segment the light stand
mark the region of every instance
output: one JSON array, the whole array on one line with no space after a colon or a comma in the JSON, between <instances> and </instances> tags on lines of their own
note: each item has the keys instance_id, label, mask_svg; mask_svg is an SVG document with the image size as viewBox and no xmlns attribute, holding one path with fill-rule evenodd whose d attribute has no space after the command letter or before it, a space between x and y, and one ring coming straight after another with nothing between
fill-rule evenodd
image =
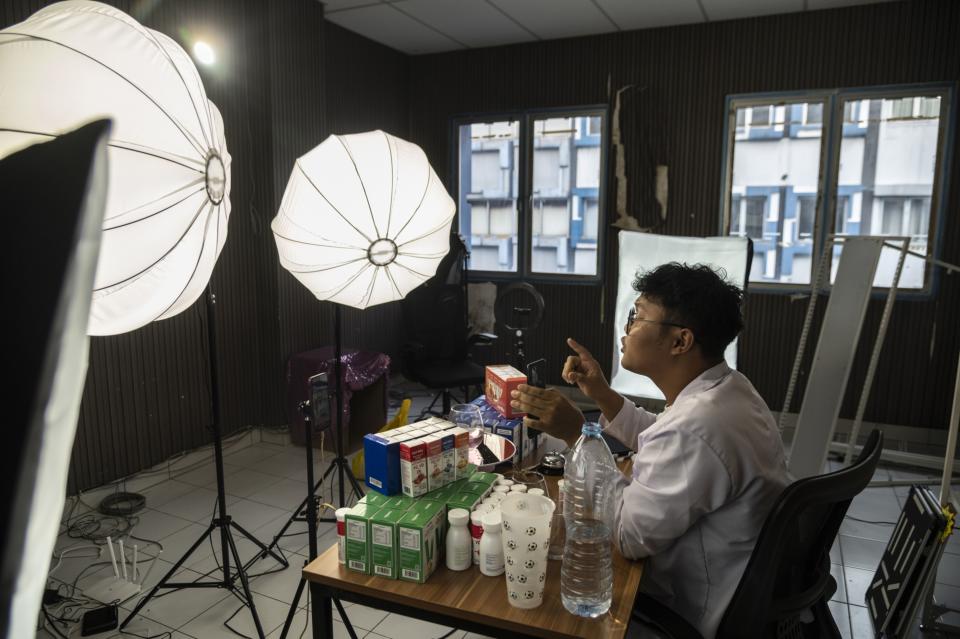
<instances>
[{"instance_id":1,"label":"light stand","mask_svg":"<svg viewBox=\"0 0 960 639\"><path fill-rule=\"evenodd\" d=\"M286 568L289 564L287 560L267 547L233 520L226 511L219 389L217 367L216 335L214 325L216 300L208 284L206 292L208 342L213 417L212 424L217 486L217 516L212 519L208 527L185 553L145 597L141 598L134 609L118 627L121 631L155 595L162 588L177 590L195 588L226 588L249 608L259 638L263 639L265 635L255 607L246 572L246 567L242 564L233 536L233 530L261 548L262 552L257 558L270 554ZM176 582L169 581L185 562L215 531L219 531L221 550L221 563L222 577L216 581ZM231 556L236 567L236 572L231 574L230 566ZM235 584L239 578L240 588Z\"/></svg>"},{"instance_id":2,"label":"light stand","mask_svg":"<svg viewBox=\"0 0 960 639\"><path fill-rule=\"evenodd\" d=\"M300 409L304 420L308 494L306 499L295 509L293 514L273 540L269 548L265 548L261 556L265 556L277 544L294 521L306 521L308 529L308 557L304 565L318 557L317 534L317 521L336 522L336 518L330 519L322 519L318 518L316 492L336 468L339 476L339 508L345 504L344 473L349 477L355 495L359 498L364 496L343 455L342 400L342 382L341 371L342 361L341 308L339 304L335 304L335 362L334 367L337 416L335 438L336 456L318 482L314 483L312 413L310 401L300 403ZM305 578L301 575L295 595L288 612L280 637L286 639L306 583ZM333 599L338 611L346 626L351 639L358 639L339 600ZM311 606L311 616L314 628L321 628L320 611L316 606ZM306 508L305 518L299 514ZM315 378L311 377L311 389ZM327 401L327 397L320 400Z\"/></svg>"}]
</instances>

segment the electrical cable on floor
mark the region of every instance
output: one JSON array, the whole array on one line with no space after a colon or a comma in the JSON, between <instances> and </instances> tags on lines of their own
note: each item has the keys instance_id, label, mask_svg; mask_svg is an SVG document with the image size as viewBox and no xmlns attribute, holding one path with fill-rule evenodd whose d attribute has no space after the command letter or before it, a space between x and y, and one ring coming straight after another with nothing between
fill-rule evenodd
<instances>
[{"instance_id":1,"label":"electrical cable on floor","mask_svg":"<svg viewBox=\"0 0 960 639\"><path fill-rule=\"evenodd\" d=\"M238 613L246 607L246 605L241 605L222 623L228 630L244 639L254 639L238 631L230 626L228 622L234 618Z\"/></svg>"},{"instance_id":2,"label":"electrical cable on floor","mask_svg":"<svg viewBox=\"0 0 960 639\"><path fill-rule=\"evenodd\" d=\"M862 519L848 515L844 518L863 523L879 525L884 525L895 526L897 522L883 521L875 521Z\"/></svg>"}]
</instances>

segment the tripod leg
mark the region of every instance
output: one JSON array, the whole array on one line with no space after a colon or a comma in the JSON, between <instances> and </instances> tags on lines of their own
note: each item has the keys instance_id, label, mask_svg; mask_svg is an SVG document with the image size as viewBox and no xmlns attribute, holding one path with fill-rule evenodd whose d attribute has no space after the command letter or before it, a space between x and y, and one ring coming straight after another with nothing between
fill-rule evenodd
<instances>
[{"instance_id":1,"label":"tripod leg","mask_svg":"<svg viewBox=\"0 0 960 639\"><path fill-rule=\"evenodd\" d=\"M307 581L302 576L299 581L295 596L291 604L283 627L280 635L280 639L286 639L294 618L298 610L299 601Z\"/></svg>"},{"instance_id":2,"label":"tripod leg","mask_svg":"<svg viewBox=\"0 0 960 639\"><path fill-rule=\"evenodd\" d=\"M349 620L345 611L339 599L333 598L332 601L336 607L341 618L346 628L351 639L358 639L352 624Z\"/></svg>"},{"instance_id":3,"label":"tripod leg","mask_svg":"<svg viewBox=\"0 0 960 639\"><path fill-rule=\"evenodd\" d=\"M261 553L255 556L256 559L266 558L267 554L272 556L285 568L289 566L289 563L285 557L277 554L247 531L243 527L231 520L231 526L237 530L242 535L261 549ZM245 568L251 564L253 560L244 567Z\"/></svg>"},{"instance_id":4,"label":"tripod leg","mask_svg":"<svg viewBox=\"0 0 960 639\"><path fill-rule=\"evenodd\" d=\"M155 586L151 590L145 597L141 598L133 610L118 627L122 630L156 593L159 589L163 587L207 537L217 528L212 522L208 528Z\"/></svg>"},{"instance_id":5,"label":"tripod leg","mask_svg":"<svg viewBox=\"0 0 960 639\"><path fill-rule=\"evenodd\" d=\"M240 579L247 605L250 609L251 615L255 625L259 639L265 639L265 635L258 615L245 571L243 569L235 543L232 536L228 531L226 538L237 569L237 573Z\"/></svg>"}]
</instances>

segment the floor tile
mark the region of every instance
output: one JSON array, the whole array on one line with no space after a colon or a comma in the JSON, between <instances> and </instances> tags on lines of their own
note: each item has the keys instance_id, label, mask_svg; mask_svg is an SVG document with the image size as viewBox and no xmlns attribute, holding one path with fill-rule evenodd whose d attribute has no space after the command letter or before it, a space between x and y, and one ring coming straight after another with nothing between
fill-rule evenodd
<instances>
[{"instance_id":1,"label":"floor tile","mask_svg":"<svg viewBox=\"0 0 960 639\"><path fill-rule=\"evenodd\" d=\"M298 447L291 450L286 450L280 453L267 458L262 459L251 467L258 472L277 476L284 477L293 470L301 468L306 469L306 458L303 448Z\"/></svg>"},{"instance_id":2,"label":"floor tile","mask_svg":"<svg viewBox=\"0 0 960 639\"><path fill-rule=\"evenodd\" d=\"M144 492L146 500L146 507L156 509L172 500L192 492L197 488L193 485L175 480L168 480Z\"/></svg>"},{"instance_id":3,"label":"floor tile","mask_svg":"<svg viewBox=\"0 0 960 639\"><path fill-rule=\"evenodd\" d=\"M170 627L178 629L228 596L234 598L226 590L219 588L190 588L174 591L165 591L151 599L139 613L139 615L159 622ZM188 630L184 632L191 634Z\"/></svg>"},{"instance_id":4,"label":"floor tile","mask_svg":"<svg viewBox=\"0 0 960 639\"><path fill-rule=\"evenodd\" d=\"M846 604L835 601L829 601L828 606L832 616L843 639L850 639L851 635L850 630L850 625L848 607Z\"/></svg>"},{"instance_id":5,"label":"floor tile","mask_svg":"<svg viewBox=\"0 0 960 639\"><path fill-rule=\"evenodd\" d=\"M874 521L884 521L895 522L899 516L901 509L895 493L892 488L884 487L877 488L867 488L854 498L846 514L862 519Z\"/></svg>"},{"instance_id":6,"label":"floor tile","mask_svg":"<svg viewBox=\"0 0 960 639\"><path fill-rule=\"evenodd\" d=\"M248 573L253 576L250 581L251 589L257 593L290 604L295 597L306 558L293 554L288 555L289 567L274 573L281 565L271 558L264 559L252 565ZM297 604L301 606L306 603L306 588Z\"/></svg>"},{"instance_id":7,"label":"floor tile","mask_svg":"<svg viewBox=\"0 0 960 639\"><path fill-rule=\"evenodd\" d=\"M229 494L245 498L270 486L282 480L282 478L275 475L266 474L247 467L230 476L229 480L225 481L225 490Z\"/></svg>"},{"instance_id":8,"label":"floor tile","mask_svg":"<svg viewBox=\"0 0 960 639\"><path fill-rule=\"evenodd\" d=\"M946 606L955 610L960 611L960 587L949 585L942 583L938 583L935 587L935 597L938 604Z\"/></svg>"},{"instance_id":9,"label":"floor tile","mask_svg":"<svg viewBox=\"0 0 960 639\"><path fill-rule=\"evenodd\" d=\"M849 609L852 637L852 639L874 639L875 636L870 618L869 611L866 607L855 605L850 605Z\"/></svg>"},{"instance_id":10,"label":"floor tile","mask_svg":"<svg viewBox=\"0 0 960 639\"><path fill-rule=\"evenodd\" d=\"M229 454L225 456L225 462L246 467L253 467L259 462L275 455L280 452L280 448L268 447L262 445L251 445L239 451Z\"/></svg>"},{"instance_id":11,"label":"floor tile","mask_svg":"<svg viewBox=\"0 0 960 639\"><path fill-rule=\"evenodd\" d=\"M190 471L173 475L173 478L181 482L197 486L215 489L216 483L216 468L214 463L209 463ZM241 466L224 462L224 477L229 478L244 467Z\"/></svg>"},{"instance_id":12,"label":"floor tile","mask_svg":"<svg viewBox=\"0 0 960 639\"><path fill-rule=\"evenodd\" d=\"M960 588L960 555L944 553L941 558L938 569L936 581L942 583Z\"/></svg>"},{"instance_id":13,"label":"floor tile","mask_svg":"<svg viewBox=\"0 0 960 639\"><path fill-rule=\"evenodd\" d=\"M344 609L350 622L356 630L358 635L362 634L360 630L370 631L375 628L387 617L388 613L384 611L361 605L356 604ZM335 606L333 609L333 615L336 620L341 618Z\"/></svg>"},{"instance_id":14,"label":"floor tile","mask_svg":"<svg viewBox=\"0 0 960 639\"><path fill-rule=\"evenodd\" d=\"M254 638L257 633L250 610L246 607L234 596L230 596L204 612L182 627L183 632L204 639L236 639L238 633ZM282 627L288 611L288 606L281 602L255 593L253 597L257 613L265 635L269 635L276 629ZM226 621L234 631L223 625Z\"/></svg>"},{"instance_id":15,"label":"floor tile","mask_svg":"<svg viewBox=\"0 0 960 639\"><path fill-rule=\"evenodd\" d=\"M860 606L865 604L865 594L871 583L875 574L875 570L866 570L850 566L845 566L844 569L846 581L847 602L854 605Z\"/></svg>"},{"instance_id":16,"label":"floor tile","mask_svg":"<svg viewBox=\"0 0 960 639\"><path fill-rule=\"evenodd\" d=\"M844 574L844 567L839 564L831 564L831 574L837 585L837 589L830 601L837 601L845 604L847 600L846 589L846 582Z\"/></svg>"},{"instance_id":17,"label":"floor tile","mask_svg":"<svg viewBox=\"0 0 960 639\"><path fill-rule=\"evenodd\" d=\"M886 544L889 540L895 526L887 523L879 524L862 521L858 521L848 516L843 520L838 534L880 541Z\"/></svg>"},{"instance_id":18,"label":"floor tile","mask_svg":"<svg viewBox=\"0 0 960 639\"><path fill-rule=\"evenodd\" d=\"M372 631L388 639L423 639L427 637L439 637L447 633L451 628L391 613L384 618Z\"/></svg>"},{"instance_id":19,"label":"floor tile","mask_svg":"<svg viewBox=\"0 0 960 639\"><path fill-rule=\"evenodd\" d=\"M307 496L307 489L306 484L285 478L281 478L269 485L258 487L260 488L247 496L249 500L286 509L291 512L302 503Z\"/></svg>"},{"instance_id":20,"label":"floor tile","mask_svg":"<svg viewBox=\"0 0 960 639\"><path fill-rule=\"evenodd\" d=\"M217 505L217 493L213 490L191 486L189 492L153 507L157 510L170 514L198 523L205 524L209 523L213 516Z\"/></svg>"},{"instance_id":21,"label":"floor tile","mask_svg":"<svg viewBox=\"0 0 960 639\"><path fill-rule=\"evenodd\" d=\"M308 639L312 637L312 624L309 615L306 610L299 612L292 622L288 637ZM333 620L333 639L350 639L349 634L344 624L337 620ZM268 639L279 639L282 631L282 625L268 635ZM357 639L365 639L365 635L363 630L356 629Z\"/></svg>"},{"instance_id":22,"label":"floor tile","mask_svg":"<svg viewBox=\"0 0 960 639\"><path fill-rule=\"evenodd\" d=\"M858 568L866 570L876 570L886 546L886 544L876 541L840 535L840 539L844 566Z\"/></svg>"},{"instance_id":23,"label":"floor tile","mask_svg":"<svg viewBox=\"0 0 960 639\"><path fill-rule=\"evenodd\" d=\"M138 522L132 531L132 534L145 539L159 541L195 523L175 515L147 508L137 514ZM143 546L142 551L152 554L158 549L154 546Z\"/></svg>"},{"instance_id":24,"label":"floor tile","mask_svg":"<svg viewBox=\"0 0 960 639\"><path fill-rule=\"evenodd\" d=\"M289 511L244 499L240 499L230 505L230 513L234 521L244 529L248 531L252 531L262 527L282 517L289 517Z\"/></svg>"}]
</instances>

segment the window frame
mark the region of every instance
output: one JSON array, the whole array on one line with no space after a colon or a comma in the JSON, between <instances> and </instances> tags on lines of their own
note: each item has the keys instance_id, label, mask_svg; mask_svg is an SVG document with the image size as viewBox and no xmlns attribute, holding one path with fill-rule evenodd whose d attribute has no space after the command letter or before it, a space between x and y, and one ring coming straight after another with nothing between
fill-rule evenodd
<instances>
[{"instance_id":1,"label":"window frame","mask_svg":"<svg viewBox=\"0 0 960 639\"><path fill-rule=\"evenodd\" d=\"M736 110L757 104L786 105L802 102L823 102L823 118L811 261L811 283L832 229L836 229L837 200L849 196L838 183L840 154L844 131L849 127L858 127L858 123L844 124L843 104L846 100L895 99L899 97L928 97L937 96L941 98L935 168L930 200L930 217L928 227L928 257L939 259L943 249L949 177L953 160L954 133L958 116L954 101L957 82L934 82L831 89L734 94L726 95L724 103L724 134L722 148L719 235L727 236L731 222L733 147L736 141ZM923 288L911 289L898 288L898 299L929 299L938 293L940 270L926 263ZM803 285L789 283L750 281L751 290L772 294L792 294L809 291L811 284ZM886 296L890 288L874 286L871 294L875 297ZM827 280L820 291L828 292L833 285Z\"/></svg>"},{"instance_id":2,"label":"window frame","mask_svg":"<svg viewBox=\"0 0 960 639\"><path fill-rule=\"evenodd\" d=\"M519 156L517 171L517 271L498 271L466 269L467 281L523 281L572 284L594 285L603 281L607 226L605 213L609 182L608 165L610 130L610 112L606 103L573 107L559 107L462 114L450 119L450 133L451 175L456 186L458 206L454 222L456 230L460 232L461 211L459 206L462 177L460 173L460 127L465 125L517 120L518 124ZM532 270L534 197L533 193L534 121L551 118L587 118L601 116L603 129L601 135L592 135L587 128L585 139L599 141L600 164L597 194L598 218L596 275L536 272ZM575 211L571 216L572 223L578 215ZM571 186L571 195L577 190Z\"/></svg>"}]
</instances>

